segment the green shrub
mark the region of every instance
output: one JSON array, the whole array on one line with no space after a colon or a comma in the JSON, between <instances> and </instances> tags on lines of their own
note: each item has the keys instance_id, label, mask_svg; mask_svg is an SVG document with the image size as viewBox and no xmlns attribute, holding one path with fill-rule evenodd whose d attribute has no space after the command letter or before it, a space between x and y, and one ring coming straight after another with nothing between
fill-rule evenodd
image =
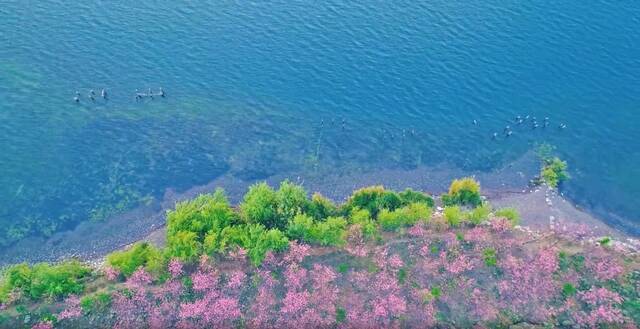
<instances>
[{"instance_id":1,"label":"green shrub","mask_svg":"<svg viewBox=\"0 0 640 329\"><path fill-rule=\"evenodd\" d=\"M577 293L577 289L570 283L567 283L563 285L562 290L562 294L565 299L575 295Z\"/></svg>"},{"instance_id":2,"label":"green shrub","mask_svg":"<svg viewBox=\"0 0 640 329\"><path fill-rule=\"evenodd\" d=\"M202 244L196 232L184 231L179 231L173 235L168 237L167 244L167 251L170 256L188 262L195 261L202 252Z\"/></svg>"},{"instance_id":3,"label":"green shrub","mask_svg":"<svg viewBox=\"0 0 640 329\"><path fill-rule=\"evenodd\" d=\"M443 203L448 206L456 205L479 206L482 202L480 195L480 185L476 180L470 177L460 179L456 179L451 183L448 194L443 194L442 199Z\"/></svg>"},{"instance_id":4,"label":"green shrub","mask_svg":"<svg viewBox=\"0 0 640 329\"><path fill-rule=\"evenodd\" d=\"M287 223L294 218L294 216L301 213L305 210L309 208L309 201L307 198L307 194L303 187L289 182L285 180L281 183L279 188L276 193L277 214L279 218L279 223L282 222Z\"/></svg>"},{"instance_id":5,"label":"green shrub","mask_svg":"<svg viewBox=\"0 0 640 329\"><path fill-rule=\"evenodd\" d=\"M244 199L240 206L242 216L247 223L252 224L260 224L268 228L277 228L282 229L286 227L287 222L280 219L278 215L278 209L276 192L268 185L263 182L251 186L246 194L245 193Z\"/></svg>"},{"instance_id":6,"label":"green shrub","mask_svg":"<svg viewBox=\"0 0 640 329\"><path fill-rule=\"evenodd\" d=\"M543 164L540 175L541 179L551 187L556 188L562 182L570 178L567 171L568 167L566 162L561 160L557 156L552 158L547 158L543 159Z\"/></svg>"},{"instance_id":7,"label":"green shrub","mask_svg":"<svg viewBox=\"0 0 640 329\"><path fill-rule=\"evenodd\" d=\"M230 206L229 202L221 189L217 189L214 193L201 195L193 200L182 202L177 205L175 210L167 212L167 251L170 256L176 257L186 261L194 261L202 251L202 247L205 237L211 232L219 232L223 229L238 222L238 217Z\"/></svg>"},{"instance_id":8,"label":"green shrub","mask_svg":"<svg viewBox=\"0 0 640 329\"><path fill-rule=\"evenodd\" d=\"M279 252L287 249L289 241L285 235L279 229L271 229L263 233L262 233L251 240L256 242L248 249L248 255L252 263L256 266L261 264L268 251L272 251Z\"/></svg>"},{"instance_id":9,"label":"green shrub","mask_svg":"<svg viewBox=\"0 0 640 329\"><path fill-rule=\"evenodd\" d=\"M312 216L316 220L323 220L331 216L336 216L338 213L336 205L328 199L318 193L314 193L308 206L308 214Z\"/></svg>"},{"instance_id":10,"label":"green shrub","mask_svg":"<svg viewBox=\"0 0 640 329\"><path fill-rule=\"evenodd\" d=\"M70 260L58 264L40 263L30 266L24 263L11 266L4 271L0 284L0 301L4 302L8 301L8 296L12 291L16 290L20 291L24 295L36 300L44 297L49 298L60 298L72 294L78 294L83 292L84 288L83 279L88 276L91 272L90 268L76 260Z\"/></svg>"},{"instance_id":11,"label":"green shrub","mask_svg":"<svg viewBox=\"0 0 640 329\"><path fill-rule=\"evenodd\" d=\"M310 242L317 243L324 246L340 246L345 244L347 221L342 217L329 217L325 222L318 222L313 225L309 234L310 238Z\"/></svg>"},{"instance_id":12,"label":"green shrub","mask_svg":"<svg viewBox=\"0 0 640 329\"><path fill-rule=\"evenodd\" d=\"M462 211L459 206L446 206L443 211L444 217L447 223L452 226L459 226L464 218L463 212Z\"/></svg>"},{"instance_id":13,"label":"green shrub","mask_svg":"<svg viewBox=\"0 0 640 329\"><path fill-rule=\"evenodd\" d=\"M221 252L228 250L235 247L240 247L246 250L249 258L254 265L259 265L262 261L268 251L280 251L285 250L288 246L288 239L282 232L277 229L267 229L263 226L259 224L246 224L248 225L231 226L223 229L218 238L213 246L207 246L207 248Z\"/></svg>"},{"instance_id":14,"label":"green shrub","mask_svg":"<svg viewBox=\"0 0 640 329\"><path fill-rule=\"evenodd\" d=\"M314 226L314 222L312 217L308 215L304 214L297 214L289 224L287 231L287 235L290 239L294 239L302 241L309 241L310 237L310 233L313 226Z\"/></svg>"},{"instance_id":15,"label":"green shrub","mask_svg":"<svg viewBox=\"0 0 640 329\"><path fill-rule=\"evenodd\" d=\"M371 217L370 212L364 209L355 208L351 212L349 219L350 224L357 225L359 226L365 239L370 241L375 240L378 236L378 228L375 222Z\"/></svg>"},{"instance_id":16,"label":"green shrub","mask_svg":"<svg viewBox=\"0 0 640 329\"><path fill-rule=\"evenodd\" d=\"M496 211L495 211L494 215L498 217L502 217L506 218L514 225L515 225L519 224L520 220L520 215L518 211L514 208L508 207L506 208L502 208Z\"/></svg>"},{"instance_id":17,"label":"green shrub","mask_svg":"<svg viewBox=\"0 0 640 329\"><path fill-rule=\"evenodd\" d=\"M485 203L473 209L466 214L466 220L476 225L488 219L488 217L491 212L491 206L487 203Z\"/></svg>"},{"instance_id":18,"label":"green shrub","mask_svg":"<svg viewBox=\"0 0 640 329\"><path fill-rule=\"evenodd\" d=\"M497 265L497 254L495 249L493 248L487 248L483 250L483 259L486 266L491 267L496 267Z\"/></svg>"},{"instance_id":19,"label":"green shrub","mask_svg":"<svg viewBox=\"0 0 640 329\"><path fill-rule=\"evenodd\" d=\"M410 226L415 224L419 220L428 220L431 215L431 209L424 203L413 203L404 207L391 211L384 209L381 211L378 217L378 221L384 230L392 231L404 226Z\"/></svg>"},{"instance_id":20,"label":"green shrub","mask_svg":"<svg viewBox=\"0 0 640 329\"><path fill-rule=\"evenodd\" d=\"M167 212L167 232L168 238L180 231L194 232L200 240L204 238L204 235L212 229L217 228L221 229L237 222L237 217L234 213L222 189L218 189L212 194L203 194L192 200L181 202L177 204L175 210Z\"/></svg>"},{"instance_id":21,"label":"green shrub","mask_svg":"<svg viewBox=\"0 0 640 329\"><path fill-rule=\"evenodd\" d=\"M88 313L95 312L99 312L107 310L111 304L112 299L110 294L104 291L100 291L92 294L87 295L81 298L80 303L81 309L82 307L83 312Z\"/></svg>"},{"instance_id":22,"label":"green shrub","mask_svg":"<svg viewBox=\"0 0 640 329\"><path fill-rule=\"evenodd\" d=\"M430 208L434 208L435 203L432 197L422 192L412 190L412 189L408 188L398 194L400 198L401 202L403 206L414 203L422 203L426 204Z\"/></svg>"},{"instance_id":23,"label":"green shrub","mask_svg":"<svg viewBox=\"0 0 640 329\"><path fill-rule=\"evenodd\" d=\"M152 245L146 242L140 242L135 244L129 250L117 251L113 252L106 257L106 260L109 265L117 269L126 276L130 276L134 272L140 267L144 267L148 272L157 275L162 274L164 267L164 263L161 251Z\"/></svg>"},{"instance_id":24,"label":"green shrub","mask_svg":"<svg viewBox=\"0 0 640 329\"><path fill-rule=\"evenodd\" d=\"M376 217L379 211L383 209L391 210L392 211L401 206L401 198L395 193L390 191L386 191L383 186L371 186L356 190L343 206L346 214L350 213L353 208L366 209L374 217Z\"/></svg>"}]
</instances>

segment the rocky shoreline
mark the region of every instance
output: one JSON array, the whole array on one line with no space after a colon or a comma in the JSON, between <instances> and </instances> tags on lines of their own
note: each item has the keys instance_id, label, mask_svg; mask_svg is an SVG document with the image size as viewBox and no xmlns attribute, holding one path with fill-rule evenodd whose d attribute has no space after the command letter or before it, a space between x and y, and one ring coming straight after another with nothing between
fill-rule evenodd
<instances>
[{"instance_id":1,"label":"rocky shoreline","mask_svg":"<svg viewBox=\"0 0 640 329\"><path fill-rule=\"evenodd\" d=\"M224 188L233 203L237 204L247 187L253 183L226 174L203 186L198 186L180 193L167 189L162 200L133 210L102 222L83 222L71 231L57 233L49 238L28 238L9 248L0 255L0 265L24 262L56 261L69 258L75 258L98 263L104 255L140 240L148 240L162 244L166 210L171 209L177 202L220 187ZM530 188L529 181L538 171L538 161L531 153L501 169L488 173L476 173L475 177L480 181L488 201L495 207L514 207L521 213L523 226L533 230L555 229L564 230L584 229L594 236L610 236L640 248L637 240L603 222L586 211L579 209L554 191L543 186ZM287 178L303 185L310 191L317 191L336 201L342 201L354 190L360 187L372 185L382 185L391 189L402 189L408 187L438 195L445 191L452 178L470 175L460 170L451 170L445 167L437 168L417 168L412 170L392 169L344 175L321 175L305 176L293 174L272 176L265 180L273 185Z\"/></svg>"}]
</instances>

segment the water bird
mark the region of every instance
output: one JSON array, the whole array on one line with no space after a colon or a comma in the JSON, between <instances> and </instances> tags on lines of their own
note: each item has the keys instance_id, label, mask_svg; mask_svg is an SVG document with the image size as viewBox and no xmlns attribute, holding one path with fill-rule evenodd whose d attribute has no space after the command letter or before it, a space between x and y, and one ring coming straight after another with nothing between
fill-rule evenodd
<instances>
[{"instance_id":1,"label":"water bird","mask_svg":"<svg viewBox=\"0 0 640 329\"><path fill-rule=\"evenodd\" d=\"M141 92L140 94L137 88L135 91L135 98L136 102L140 100L142 97Z\"/></svg>"},{"instance_id":2,"label":"water bird","mask_svg":"<svg viewBox=\"0 0 640 329\"><path fill-rule=\"evenodd\" d=\"M476 119L474 119L473 122L474 125L477 125L478 123Z\"/></svg>"},{"instance_id":3,"label":"water bird","mask_svg":"<svg viewBox=\"0 0 640 329\"><path fill-rule=\"evenodd\" d=\"M108 98L107 97L107 93L105 89L103 88L101 91L101 97L104 99Z\"/></svg>"},{"instance_id":4,"label":"water bird","mask_svg":"<svg viewBox=\"0 0 640 329\"><path fill-rule=\"evenodd\" d=\"M525 120L528 120L530 116L528 115L526 115L525 118Z\"/></svg>"},{"instance_id":5,"label":"water bird","mask_svg":"<svg viewBox=\"0 0 640 329\"><path fill-rule=\"evenodd\" d=\"M93 89L92 88L89 92L88 96L93 102L94 100L95 93Z\"/></svg>"},{"instance_id":6,"label":"water bird","mask_svg":"<svg viewBox=\"0 0 640 329\"><path fill-rule=\"evenodd\" d=\"M496 133L495 131L492 135L492 139L496 139L498 135L497 131Z\"/></svg>"},{"instance_id":7,"label":"water bird","mask_svg":"<svg viewBox=\"0 0 640 329\"><path fill-rule=\"evenodd\" d=\"M508 125L504 128L503 132L505 133L509 131L510 130L510 126Z\"/></svg>"},{"instance_id":8,"label":"water bird","mask_svg":"<svg viewBox=\"0 0 640 329\"><path fill-rule=\"evenodd\" d=\"M560 130L561 129L565 129L567 127L566 124L562 123L559 125Z\"/></svg>"},{"instance_id":9,"label":"water bird","mask_svg":"<svg viewBox=\"0 0 640 329\"><path fill-rule=\"evenodd\" d=\"M514 121L514 122L519 123L521 120L522 119L520 115L516 116L516 117Z\"/></svg>"},{"instance_id":10,"label":"water bird","mask_svg":"<svg viewBox=\"0 0 640 329\"><path fill-rule=\"evenodd\" d=\"M75 93L74 100L77 104L80 100L80 95L79 91L76 91Z\"/></svg>"},{"instance_id":11,"label":"water bird","mask_svg":"<svg viewBox=\"0 0 640 329\"><path fill-rule=\"evenodd\" d=\"M153 94L150 87L149 89L148 87L148 94L147 94L149 97L153 99Z\"/></svg>"},{"instance_id":12,"label":"water bird","mask_svg":"<svg viewBox=\"0 0 640 329\"><path fill-rule=\"evenodd\" d=\"M162 87L159 88L159 93L160 97L164 97L163 98L165 97L165 93Z\"/></svg>"},{"instance_id":13,"label":"water bird","mask_svg":"<svg viewBox=\"0 0 640 329\"><path fill-rule=\"evenodd\" d=\"M534 121L532 126L532 130L533 129L539 128L537 127L539 126L537 122Z\"/></svg>"},{"instance_id":14,"label":"water bird","mask_svg":"<svg viewBox=\"0 0 640 329\"><path fill-rule=\"evenodd\" d=\"M508 131L506 134L507 137L511 136L513 133L512 131Z\"/></svg>"}]
</instances>

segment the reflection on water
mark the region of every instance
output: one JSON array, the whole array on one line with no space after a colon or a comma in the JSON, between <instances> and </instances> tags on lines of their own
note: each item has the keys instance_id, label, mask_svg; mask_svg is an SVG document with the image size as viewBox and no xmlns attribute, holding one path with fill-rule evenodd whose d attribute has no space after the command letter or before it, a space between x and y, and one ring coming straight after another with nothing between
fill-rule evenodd
<instances>
[{"instance_id":1,"label":"reflection on water","mask_svg":"<svg viewBox=\"0 0 640 329\"><path fill-rule=\"evenodd\" d=\"M449 2L417 1L397 3L289 2L250 3L230 1L184 6L166 3L158 7L116 0L107 7L91 1L69 6L53 0L26 5L20 2L7 3L0 15L0 49L0 244L5 244L22 235L37 232L46 234L85 219L97 220L162 196L166 188L180 190L205 183L227 173L247 181L293 172L315 175L389 168L410 170L417 167L444 165L467 171L491 171L517 158L541 142L553 144L570 165L573 178L564 191L574 200L611 220L640 219L640 204L634 201L640 193L639 112L640 58L637 14L639 6L605 1L588 5L578 1L526 4L495 1L453 4ZM134 101L135 91L161 87L167 92L167 97ZM89 89L108 89L109 101L87 99ZM514 121L517 115L531 117L522 125ZM81 93L79 105L72 101L76 89ZM625 227L637 233L638 227L626 222ZM514 135L503 135L507 124ZM549 126L543 127L543 117L549 117ZM534 129L533 116L540 125Z\"/></svg>"}]
</instances>

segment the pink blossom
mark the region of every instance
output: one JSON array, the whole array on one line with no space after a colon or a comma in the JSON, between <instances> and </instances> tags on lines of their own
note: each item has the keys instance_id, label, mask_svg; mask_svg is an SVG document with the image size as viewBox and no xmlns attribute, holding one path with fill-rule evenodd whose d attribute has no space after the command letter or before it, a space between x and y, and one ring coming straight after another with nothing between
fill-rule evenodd
<instances>
[{"instance_id":1,"label":"pink blossom","mask_svg":"<svg viewBox=\"0 0 640 329\"><path fill-rule=\"evenodd\" d=\"M214 274L210 272L206 272L198 271L191 276L193 286L193 290L201 292L213 288L217 283L217 279Z\"/></svg>"},{"instance_id":2,"label":"pink blossom","mask_svg":"<svg viewBox=\"0 0 640 329\"><path fill-rule=\"evenodd\" d=\"M310 246L292 241L289 246L289 249L284 258L285 262L292 263L298 263L302 261L306 257L310 254Z\"/></svg>"},{"instance_id":3,"label":"pink blossom","mask_svg":"<svg viewBox=\"0 0 640 329\"><path fill-rule=\"evenodd\" d=\"M310 295L307 291L299 292L291 292L291 291L287 293L282 302L283 305L280 311L285 314L295 313L300 311L307 306Z\"/></svg>"},{"instance_id":4,"label":"pink blossom","mask_svg":"<svg viewBox=\"0 0 640 329\"><path fill-rule=\"evenodd\" d=\"M624 272L624 268L613 260L609 259L601 259L594 262L589 262L588 265L590 269L594 272L596 278L600 280L609 280L614 279L620 276Z\"/></svg>"},{"instance_id":5,"label":"pink blossom","mask_svg":"<svg viewBox=\"0 0 640 329\"><path fill-rule=\"evenodd\" d=\"M125 284L130 288L139 288L143 286L151 284L152 280L151 275L148 273L146 271L143 267L140 267L128 278Z\"/></svg>"},{"instance_id":6,"label":"pink blossom","mask_svg":"<svg viewBox=\"0 0 640 329\"><path fill-rule=\"evenodd\" d=\"M229 254L230 258L234 259L235 260L242 260L246 259L247 253L247 252L245 249L241 248L237 248L235 249L230 251Z\"/></svg>"},{"instance_id":7,"label":"pink blossom","mask_svg":"<svg viewBox=\"0 0 640 329\"><path fill-rule=\"evenodd\" d=\"M508 219L504 218L495 218L491 220L490 219L489 224L492 229L497 232L503 232L508 230L511 229L511 223Z\"/></svg>"},{"instance_id":8,"label":"pink blossom","mask_svg":"<svg viewBox=\"0 0 640 329\"><path fill-rule=\"evenodd\" d=\"M293 264L288 266L284 274L285 276L285 286L289 289L296 290L301 289L303 285L306 281L308 275L307 270L301 267L296 264Z\"/></svg>"},{"instance_id":9,"label":"pink blossom","mask_svg":"<svg viewBox=\"0 0 640 329\"><path fill-rule=\"evenodd\" d=\"M391 256L388 261L389 266L394 269L398 269L405 265L402 259L398 254L395 254Z\"/></svg>"},{"instance_id":10,"label":"pink blossom","mask_svg":"<svg viewBox=\"0 0 640 329\"><path fill-rule=\"evenodd\" d=\"M426 236L427 232L427 231L422 224L417 224L415 225L414 225L407 230L407 234L411 236L418 237L422 237Z\"/></svg>"},{"instance_id":11,"label":"pink blossom","mask_svg":"<svg viewBox=\"0 0 640 329\"><path fill-rule=\"evenodd\" d=\"M58 314L57 319L60 320L67 319L71 319L79 317L83 314L80 305L80 300L78 296L72 295L65 300L65 304L66 308L62 312Z\"/></svg>"},{"instance_id":12,"label":"pink blossom","mask_svg":"<svg viewBox=\"0 0 640 329\"><path fill-rule=\"evenodd\" d=\"M595 327L599 324L611 324L616 323L620 324L625 322L626 318L617 306L623 302L622 297L617 293L610 291L605 288L593 288L588 291L577 294L580 300L591 306L590 311L586 312L578 312L576 318L577 322L588 326Z\"/></svg>"},{"instance_id":13,"label":"pink blossom","mask_svg":"<svg viewBox=\"0 0 640 329\"><path fill-rule=\"evenodd\" d=\"M245 279L246 275L244 272L240 271L233 271L231 274L227 283L228 288L233 289L241 288L243 280Z\"/></svg>"},{"instance_id":14,"label":"pink blossom","mask_svg":"<svg viewBox=\"0 0 640 329\"><path fill-rule=\"evenodd\" d=\"M172 278L176 278L183 274L183 265L181 261L177 259L173 258L169 263L168 266L168 270Z\"/></svg>"},{"instance_id":15,"label":"pink blossom","mask_svg":"<svg viewBox=\"0 0 640 329\"><path fill-rule=\"evenodd\" d=\"M106 279L110 281L116 281L120 274L120 271L110 266L106 266L103 270L105 274Z\"/></svg>"},{"instance_id":16,"label":"pink blossom","mask_svg":"<svg viewBox=\"0 0 640 329\"><path fill-rule=\"evenodd\" d=\"M52 329L54 328L52 322L50 321L41 321L32 326L32 329Z\"/></svg>"},{"instance_id":17,"label":"pink blossom","mask_svg":"<svg viewBox=\"0 0 640 329\"><path fill-rule=\"evenodd\" d=\"M474 267L471 259L462 254L455 258L451 261L447 260L446 252L440 252L440 259L442 264L449 273L455 274L459 274L472 269Z\"/></svg>"},{"instance_id":18,"label":"pink blossom","mask_svg":"<svg viewBox=\"0 0 640 329\"><path fill-rule=\"evenodd\" d=\"M464 234L464 239L471 242L485 242L487 241L489 237L489 233L487 232L485 228L477 226L470 230L466 232L465 236Z\"/></svg>"}]
</instances>

